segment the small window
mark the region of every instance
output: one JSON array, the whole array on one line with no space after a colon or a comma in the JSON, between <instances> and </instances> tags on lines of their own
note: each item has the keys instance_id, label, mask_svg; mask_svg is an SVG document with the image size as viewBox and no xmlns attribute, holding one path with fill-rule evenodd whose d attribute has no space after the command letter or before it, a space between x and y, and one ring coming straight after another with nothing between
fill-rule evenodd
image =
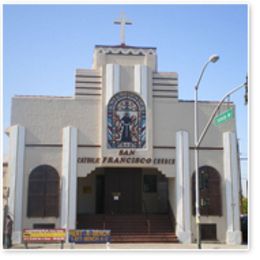
<instances>
[{"instance_id":1,"label":"small window","mask_svg":"<svg viewBox=\"0 0 260 260\"><path fill-rule=\"evenodd\" d=\"M157 176L155 175L144 175L143 184L143 191L147 193L153 193L157 192Z\"/></svg>"},{"instance_id":2,"label":"small window","mask_svg":"<svg viewBox=\"0 0 260 260\"><path fill-rule=\"evenodd\" d=\"M201 240L208 241L216 241L217 239L217 228L216 224L201 224Z\"/></svg>"},{"instance_id":3,"label":"small window","mask_svg":"<svg viewBox=\"0 0 260 260\"><path fill-rule=\"evenodd\" d=\"M55 224L53 223L38 223L33 225L33 229L55 229Z\"/></svg>"}]
</instances>

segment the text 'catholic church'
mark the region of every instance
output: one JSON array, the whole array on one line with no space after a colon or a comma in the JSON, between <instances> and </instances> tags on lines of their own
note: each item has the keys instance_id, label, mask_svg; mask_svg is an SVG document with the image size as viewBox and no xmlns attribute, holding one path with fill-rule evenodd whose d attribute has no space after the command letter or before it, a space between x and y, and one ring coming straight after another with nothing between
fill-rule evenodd
<instances>
[{"instance_id":1,"label":"text 'catholic church'","mask_svg":"<svg viewBox=\"0 0 260 260\"><path fill-rule=\"evenodd\" d=\"M174 72L160 72L157 68L157 48L129 46L123 42L117 46L95 45L92 69L76 69L75 90L73 97L35 96L15 96L12 101L11 124L8 133L10 138L9 157L10 194L9 199L9 212L13 219L13 243L22 243L22 229L47 228L63 228L67 230L92 228L101 229L111 229L113 242L175 242L190 243L196 241L195 198L194 133L194 102L178 99L178 74ZM218 241L230 244L241 244L241 236L239 218L239 167L235 118L219 126L212 124L199 149L201 236L202 240ZM198 105L200 130L204 127L217 103L208 101L200 101ZM233 103L228 102L223 104L224 108L234 107Z\"/></svg>"}]
</instances>

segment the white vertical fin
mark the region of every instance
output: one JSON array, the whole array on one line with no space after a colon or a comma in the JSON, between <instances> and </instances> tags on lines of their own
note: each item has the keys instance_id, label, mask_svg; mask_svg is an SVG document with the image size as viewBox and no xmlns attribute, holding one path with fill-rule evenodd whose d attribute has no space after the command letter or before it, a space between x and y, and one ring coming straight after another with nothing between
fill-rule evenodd
<instances>
[{"instance_id":1,"label":"white vertical fin","mask_svg":"<svg viewBox=\"0 0 260 260\"><path fill-rule=\"evenodd\" d=\"M142 97L146 104L147 104L147 102L148 94L147 96L148 90L148 68L146 65L142 65L138 64L139 65L135 65L134 72L134 91L140 95Z\"/></svg>"},{"instance_id":2,"label":"white vertical fin","mask_svg":"<svg viewBox=\"0 0 260 260\"><path fill-rule=\"evenodd\" d=\"M70 229L74 229L76 228L76 224L77 204L77 128L71 128L70 137L70 167L69 186L69 214L68 219L69 217L68 224L68 228Z\"/></svg>"},{"instance_id":3,"label":"white vertical fin","mask_svg":"<svg viewBox=\"0 0 260 260\"><path fill-rule=\"evenodd\" d=\"M10 134L10 140L9 163L10 188L9 193L9 213L13 221L13 231L12 238L14 244L18 244L22 242L22 235L23 225L22 221L23 215L23 198L24 190L23 192L24 174L24 161L25 139L25 128L21 126L16 125L16 126L11 127Z\"/></svg>"},{"instance_id":4,"label":"white vertical fin","mask_svg":"<svg viewBox=\"0 0 260 260\"><path fill-rule=\"evenodd\" d=\"M227 227L226 240L227 244L241 244L240 218L239 201L239 180L238 159L237 148L236 137L235 133L231 132L225 132L223 135L223 141L224 151L223 155L224 167L224 171L226 190L226 211Z\"/></svg>"},{"instance_id":5,"label":"white vertical fin","mask_svg":"<svg viewBox=\"0 0 260 260\"><path fill-rule=\"evenodd\" d=\"M120 65L118 64L107 64L106 67L106 103L107 105L111 97L115 94L120 91Z\"/></svg>"},{"instance_id":6,"label":"white vertical fin","mask_svg":"<svg viewBox=\"0 0 260 260\"><path fill-rule=\"evenodd\" d=\"M189 159L189 144L188 133L185 131L179 131L176 135L176 199L177 203L176 220L176 234L181 242L186 243L191 243L191 220L190 197L190 182Z\"/></svg>"},{"instance_id":7,"label":"white vertical fin","mask_svg":"<svg viewBox=\"0 0 260 260\"><path fill-rule=\"evenodd\" d=\"M61 228L68 230L75 229L76 225L76 209L77 201L76 203L77 195L77 129L69 126L63 129L63 147L62 166L61 201L61 216L60 220L61 224Z\"/></svg>"}]
</instances>

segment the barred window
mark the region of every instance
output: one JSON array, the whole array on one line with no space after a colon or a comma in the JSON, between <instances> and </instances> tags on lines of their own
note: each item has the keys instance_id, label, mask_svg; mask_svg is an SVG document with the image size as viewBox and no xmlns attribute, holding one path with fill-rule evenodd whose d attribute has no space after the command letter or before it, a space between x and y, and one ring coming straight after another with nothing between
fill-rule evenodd
<instances>
[{"instance_id":1,"label":"barred window","mask_svg":"<svg viewBox=\"0 0 260 260\"><path fill-rule=\"evenodd\" d=\"M46 165L41 165L33 169L29 177L28 199L27 216L30 217L59 217L59 185L60 181L58 172L52 166Z\"/></svg>"},{"instance_id":2,"label":"barred window","mask_svg":"<svg viewBox=\"0 0 260 260\"><path fill-rule=\"evenodd\" d=\"M219 173L215 168L208 166L203 166L199 168L199 178L200 200L200 214L204 216L221 216L222 214L221 191L221 178ZM192 199L193 211L193 215L195 215L195 172L192 177Z\"/></svg>"},{"instance_id":3,"label":"barred window","mask_svg":"<svg viewBox=\"0 0 260 260\"><path fill-rule=\"evenodd\" d=\"M153 175L149 174L151 175L144 175L143 178L143 191L146 193L153 193L157 192L157 175Z\"/></svg>"}]
</instances>

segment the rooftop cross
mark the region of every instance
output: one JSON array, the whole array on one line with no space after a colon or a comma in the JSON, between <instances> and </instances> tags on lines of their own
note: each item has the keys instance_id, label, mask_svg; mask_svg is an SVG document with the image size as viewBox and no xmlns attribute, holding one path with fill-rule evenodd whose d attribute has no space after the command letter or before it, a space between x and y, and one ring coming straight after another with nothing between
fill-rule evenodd
<instances>
[{"instance_id":1,"label":"rooftop cross","mask_svg":"<svg viewBox=\"0 0 260 260\"><path fill-rule=\"evenodd\" d=\"M133 23L131 22L126 20L125 14L123 13L121 13L120 19L115 21L114 20L114 24L119 24L120 26L120 35L121 45L125 45L125 25L130 25Z\"/></svg>"}]
</instances>

